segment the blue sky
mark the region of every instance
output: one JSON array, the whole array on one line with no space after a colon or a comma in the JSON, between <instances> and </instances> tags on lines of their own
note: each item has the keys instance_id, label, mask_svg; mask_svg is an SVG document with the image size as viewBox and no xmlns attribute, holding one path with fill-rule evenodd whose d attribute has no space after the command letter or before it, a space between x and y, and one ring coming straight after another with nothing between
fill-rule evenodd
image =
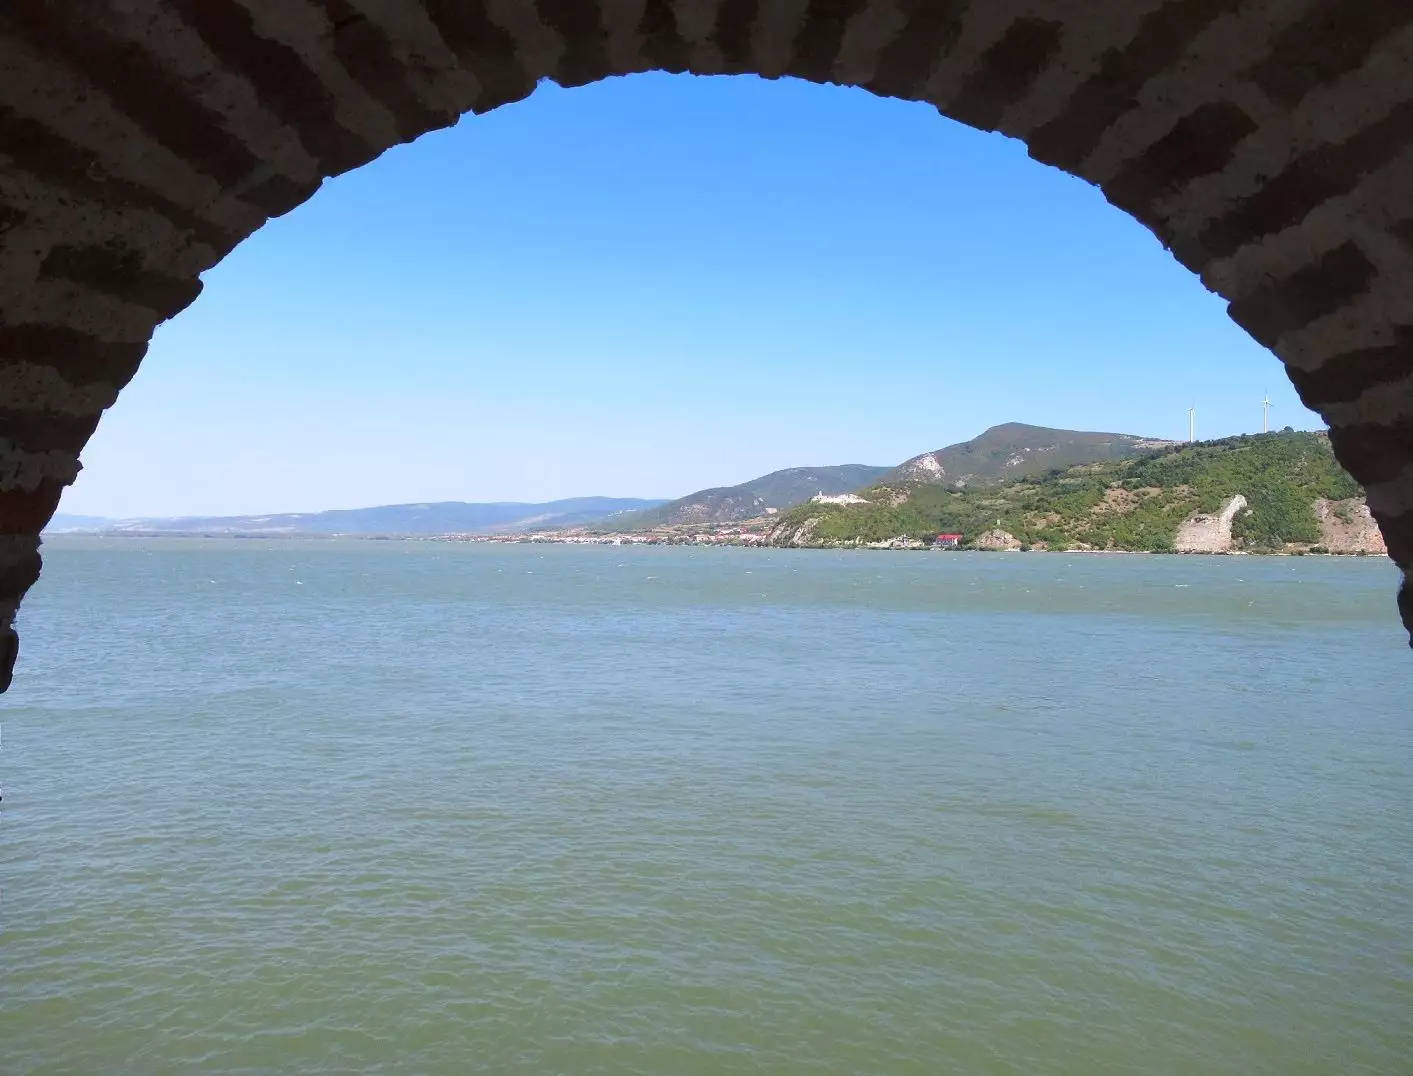
<instances>
[{"instance_id":1,"label":"blue sky","mask_svg":"<svg viewBox=\"0 0 1413 1076\"><path fill-rule=\"evenodd\" d=\"M1260 397L1270 391L1273 425L1319 428L1319 418L1302 408L1276 360L1225 318L1224 304L1092 187L1027 159L1022 144L951 123L929 107L792 81L645 75L569 90L546 84L529 99L393 150L361 170L331 181L306 205L267 226L206 275L203 297L159 331L142 370L101 424L61 510L115 516L293 511L429 500L540 500L587 494L671 497L789 466L894 462L1009 421L1180 438L1194 402L1202 438L1260 429Z\"/></svg>"}]
</instances>

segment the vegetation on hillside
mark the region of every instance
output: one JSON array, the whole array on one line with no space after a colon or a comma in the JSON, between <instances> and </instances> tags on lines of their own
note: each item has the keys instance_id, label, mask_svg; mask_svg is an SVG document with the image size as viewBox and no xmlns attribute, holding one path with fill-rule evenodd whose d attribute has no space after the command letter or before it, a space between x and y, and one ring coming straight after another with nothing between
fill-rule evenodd
<instances>
[{"instance_id":1,"label":"vegetation on hillside","mask_svg":"<svg viewBox=\"0 0 1413 1076\"><path fill-rule=\"evenodd\" d=\"M1157 449L1135 457L1056 469L995 487L957 490L935 484L871 486L859 493L873 503L858 505L803 504L784 514L775 533L790 536L809 523L808 540L822 544L884 541L904 535L926 539L940 532L960 532L969 542L992 528L1006 531L1024 544L1059 549L1078 547L1171 552L1180 525L1194 513L1216 513L1232 495L1243 494L1250 505L1233 523L1233 538L1243 549L1279 549L1287 543L1318 543L1319 530L1314 508L1317 498L1337 500L1361 496L1361 489L1337 463L1323 434L1288 431Z\"/></svg>"},{"instance_id":2,"label":"vegetation on hillside","mask_svg":"<svg viewBox=\"0 0 1413 1076\"><path fill-rule=\"evenodd\" d=\"M955 444L910 459L879 480L881 484L926 482L959 488L1004 483L1014 479L1078 465L1133 457L1167 443L1133 435L1048 428L1019 423L1007 423L992 427L968 441Z\"/></svg>"},{"instance_id":3,"label":"vegetation on hillside","mask_svg":"<svg viewBox=\"0 0 1413 1076\"><path fill-rule=\"evenodd\" d=\"M616 517L607 525L616 531L644 530L663 526L730 522L761 516L771 509L784 509L807 500L818 493L841 494L878 480L888 473L889 467L847 464L837 466L792 468L771 473L736 486L706 489L658 506Z\"/></svg>"}]
</instances>

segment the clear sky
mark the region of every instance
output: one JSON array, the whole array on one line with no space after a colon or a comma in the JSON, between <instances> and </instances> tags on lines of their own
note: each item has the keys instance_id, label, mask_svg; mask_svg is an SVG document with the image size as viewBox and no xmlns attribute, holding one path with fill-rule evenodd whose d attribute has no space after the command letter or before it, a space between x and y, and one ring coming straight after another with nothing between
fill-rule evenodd
<instances>
[{"instance_id":1,"label":"clear sky","mask_svg":"<svg viewBox=\"0 0 1413 1076\"><path fill-rule=\"evenodd\" d=\"M1224 304L1094 188L1028 159L1021 143L954 124L929 107L792 81L645 75L569 90L546 84L529 99L425 137L325 186L308 204L266 226L206 276L202 298L159 331L141 371L99 427L61 511L116 516L279 512L433 500L541 500L589 494L672 497L790 466L896 462L1006 421L1185 438L1188 406L1196 404L1200 438L1260 430L1262 392L1270 391L1273 426L1320 427L1318 417L1302 408L1276 360L1226 319Z\"/></svg>"}]
</instances>

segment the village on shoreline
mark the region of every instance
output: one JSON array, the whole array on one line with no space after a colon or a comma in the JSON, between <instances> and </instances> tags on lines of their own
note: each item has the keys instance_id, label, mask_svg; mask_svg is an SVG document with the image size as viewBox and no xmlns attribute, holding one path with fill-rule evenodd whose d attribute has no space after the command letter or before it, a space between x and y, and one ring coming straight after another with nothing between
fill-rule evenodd
<instances>
[{"instance_id":1,"label":"village on shoreline","mask_svg":"<svg viewBox=\"0 0 1413 1076\"><path fill-rule=\"evenodd\" d=\"M638 532L617 532L584 530L497 534L453 534L421 536L414 540L468 544L523 544L634 547L690 547L943 552L1037 552L1124 555L1160 555L1152 550L1101 549L1079 543L1061 548L1051 548L1042 543L1024 545L1003 531L989 531L968 542L965 535L951 534L930 536L925 540L904 535L878 542L830 541L801 545L775 540L768 525L756 525L754 520L743 524L719 525L708 528L676 528ZM1319 546L1292 546L1288 549L1255 551L1238 549L1196 548L1165 551L1170 555L1271 556L1315 555L1369 557L1386 556L1386 551L1374 548L1330 548ZM382 536L386 541L400 536Z\"/></svg>"},{"instance_id":2,"label":"village on shoreline","mask_svg":"<svg viewBox=\"0 0 1413 1076\"><path fill-rule=\"evenodd\" d=\"M673 501L593 496L546 502L429 502L263 515L112 519L57 515L47 533L120 534L130 536L401 539L463 543L858 549L889 551L1005 551L1387 555L1387 547L1362 490L1335 460L1326 434L1288 430L1199 442L1162 442L1133 436L1053 429L1011 423L989 429L970 441L925 453L891 469L861 465L784 469L735 486L704 489Z\"/></svg>"}]
</instances>

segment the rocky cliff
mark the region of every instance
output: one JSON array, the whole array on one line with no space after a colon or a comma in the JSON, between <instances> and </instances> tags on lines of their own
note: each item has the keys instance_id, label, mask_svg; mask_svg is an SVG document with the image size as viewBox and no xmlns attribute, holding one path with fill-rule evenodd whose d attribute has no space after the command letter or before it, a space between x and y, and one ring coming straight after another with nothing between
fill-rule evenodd
<instances>
[{"instance_id":1,"label":"rocky cliff","mask_svg":"<svg viewBox=\"0 0 1413 1076\"><path fill-rule=\"evenodd\" d=\"M1247 508L1248 501L1242 494L1230 497L1217 514L1194 514L1180 524L1174 543L1175 551L1182 553L1229 553L1234 547L1232 528L1233 522L1239 513Z\"/></svg>"},{"instance_id":2,"label":"rocky cliff","mask_svg":"<svg viewBox=\"0 0 1413 1076\"><path fill-rule=\"evenodd\" d=\"M1388 550L1383 536L1366 503L1359 498L1334 501L1321 498L1315 506L1321 534L1320 545L1333 553L1354 554L1387 555Z\"/></svg>"}]
</instances>

